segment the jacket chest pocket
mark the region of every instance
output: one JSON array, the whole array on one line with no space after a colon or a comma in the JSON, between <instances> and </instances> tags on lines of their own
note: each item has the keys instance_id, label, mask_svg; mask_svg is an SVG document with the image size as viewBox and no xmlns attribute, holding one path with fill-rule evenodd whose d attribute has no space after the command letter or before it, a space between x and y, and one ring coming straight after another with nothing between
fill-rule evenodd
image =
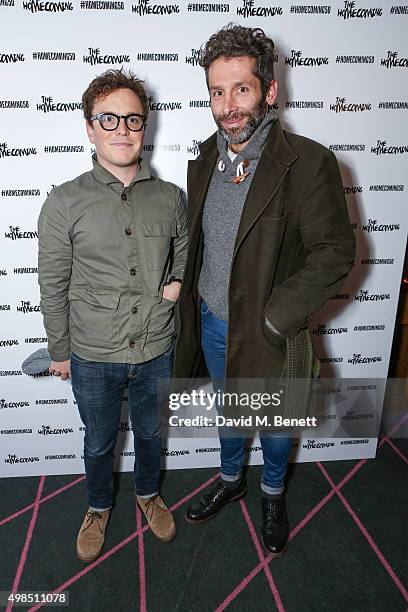
<instances>
[{"instance_id":1,"label":"jacket chest pocket","mask_svg":"<svg viewBox=\"0 0 408 612\"><path fill-rule=\"evenodd\" d=\"M171 254L172 240L177 235L175 222L171 220L151 220L145 219L142 224L143 232L143 251L144 255L143 266L148 270L163 271L168 261Z\"/></svg>"},{"instance_id":2,"label":"jacket chest pocket","mask_svg":"<svg viewBox=\"0 0 408 612\"><path fill-rule=\"evenodd\" d=\"M70 302L70 334L76 342L92 347L100 347L104 348L116 346L118 342L119 324L118 308L120 299L120 291L114 291L79 288L71 288L69 292L68 298Z\"/></svg>"}]
</instances>

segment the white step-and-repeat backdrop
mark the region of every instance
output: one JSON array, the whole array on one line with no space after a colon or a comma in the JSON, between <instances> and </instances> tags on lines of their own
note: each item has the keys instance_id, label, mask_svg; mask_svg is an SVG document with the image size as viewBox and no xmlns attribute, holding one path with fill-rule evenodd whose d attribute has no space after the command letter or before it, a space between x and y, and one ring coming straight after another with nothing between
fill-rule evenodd
<instances>
[{"instance_id":1,"label":"white step-and-repeat backdrop","mask_svg":"<svg viewBox=\"0 0 408 612\"><path fill-rule=\"evenodd\" d=\"M197 64L199 47L211 34L230 21L263 28L276 42L276 72L280 88L278 108L284 127L319 141L336 153L340 165L350 216L358 240L357 264L340 293L312 318L311 330L324 375L353 378L386 378L407 233L406 190L408 147L408 5L388 1L366 0L309 4L300 1L234 0L227 2L187 2L183 0L57 0L0 0L0 434L0 476L11 476L81 472L83 431L69 384L49 376L33 379L21 374L21 362L35 349L47 346L39 306L36 221L41 206L51 188L91 168L91 148L86 136L80 102L82 93L94 76L111 67L132 68L147 84L150 94L151 113L146 133L144 154L157 174L184 187L187 161L198 154L198 144L214 131L203 71ZM377 439L347 440L346 427L344 438L322 439L305 435L294 452L295 461L374 457ZM163 459L168 469L218 465L218 439L173 439L164 442ZM132 440L125 408L116 452L118 469L133 469ZM249 463L261 462L259 444L255 439L248 448ZM367 416L357 402L344 418L363 419Z\"/></svg>"}]
</instances>

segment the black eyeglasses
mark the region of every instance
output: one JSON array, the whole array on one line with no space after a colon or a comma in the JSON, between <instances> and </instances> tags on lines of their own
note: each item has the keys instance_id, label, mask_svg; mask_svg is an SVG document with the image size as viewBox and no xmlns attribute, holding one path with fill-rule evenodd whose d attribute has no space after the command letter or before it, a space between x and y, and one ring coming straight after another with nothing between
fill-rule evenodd
<instances>
[{"instance_id":1,"label":"black eyeglasses","mask_svg":"<svg viewBox=\"0 0 408 612\"><path fill-rule=\"evenodd\" d=\"M146 117L140 114L134 113L127 115L119 115L112 113L99 113L89 118L90 121L98 120L100 125L104 130L111 131L116 130L119 125L121 117L123 118L127 127L131 131L139 131L143 129L146 121Z\"/></svg>"}]
</instances>

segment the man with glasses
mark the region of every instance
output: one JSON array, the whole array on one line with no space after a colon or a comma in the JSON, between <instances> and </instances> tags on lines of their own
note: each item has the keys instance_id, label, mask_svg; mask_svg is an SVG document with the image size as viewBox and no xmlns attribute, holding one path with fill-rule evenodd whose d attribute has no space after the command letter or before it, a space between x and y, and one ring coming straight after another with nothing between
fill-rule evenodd
<instances>
[{"instance_id":1,"label":"man with glasses","mask_svg":"<svg viewBox=\"0 0 408 612\"><path fill-rule=\"evenodd\" d=\"M112 476L114 453L120 420L123 392L127 387L135 450L134 475L137 501L155 535L164 542L175 537L175 521L159 494L160 460L161 451L159 407L168 395L167 383L172 373L174 327L173 313L185 264L187 239L185 201L179 188L150 174L148 164L141 158L146 120L149 109L148 99L143 83L131 72L109 70L92 81L82 97L87 134L96 151L93 157L93 169L54 189L43 205L39 219L39 280L41 291L41 305L51 358L50 372L64 380L72 376L72 388L85 429L84 456L89 506L77 538L77 554L83 562L92 562L100 554L113 500Z\"/></svg>"}]
</instances>

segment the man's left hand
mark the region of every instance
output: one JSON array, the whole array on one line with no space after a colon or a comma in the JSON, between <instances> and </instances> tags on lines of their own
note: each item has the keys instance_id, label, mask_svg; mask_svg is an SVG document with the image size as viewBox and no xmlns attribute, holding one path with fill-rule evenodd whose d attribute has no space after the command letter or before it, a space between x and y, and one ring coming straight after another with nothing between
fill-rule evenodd
<instances>
[{"instance_id":1,"label":"man's left hand","mask_svg":"<svg viewBox=\"0 0 408 612\"><path fill-rule=\"evenodd\" d=\"M164 286L163 293L163 298L170 301L176 302L179 296L181 284L179 281L173 281L173 282L169 284Z\"/></svg>"}]
</instances>

